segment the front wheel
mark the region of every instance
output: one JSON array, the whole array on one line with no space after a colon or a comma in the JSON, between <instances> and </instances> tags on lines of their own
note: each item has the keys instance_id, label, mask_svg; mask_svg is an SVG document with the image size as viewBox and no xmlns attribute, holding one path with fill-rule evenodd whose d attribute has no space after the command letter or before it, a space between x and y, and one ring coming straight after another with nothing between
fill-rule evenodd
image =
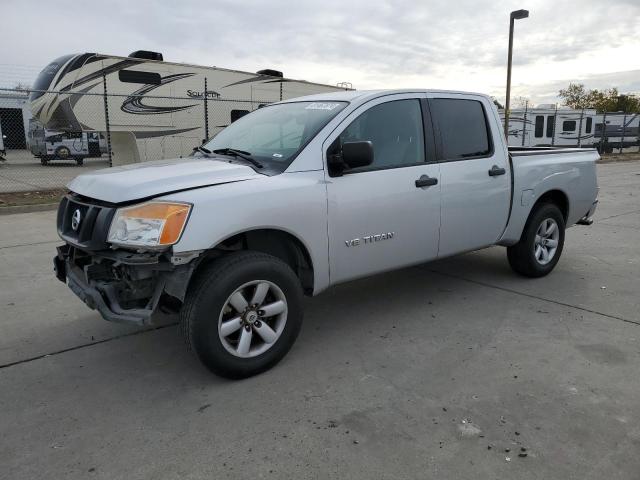
<instances>
[{"instance_id":1,"label":"front wheel","mask_svg":"<svg viewBox=\"0 0 640 480\"><path fill-rule=\"evenodd\" d=\"M515 272L529 277L539 277L544 276L551 272L559 260L563 249L565 234L565 224L563 215L556 205L548 203L539 206L532 214L526 224L520 240L517 244L507 248L507 254L510 265Z\"/></svg>"},{"instance_id":2,"label":"front wheel","mask_svg":"<svg viewBox=\"0 0 640 480\"><path fill-rule=\"evenodd\" d=\"M302 288L298 278L289 266L278 258L263 253L243 251L227 255L216 260L198 273L191 286L180 313L182 330L193 350L204 365L214 373L227 378L245 378L262 372L272 367L284 357L293 344L300 330L302 319Z\"/></svg>"}]
</instances>

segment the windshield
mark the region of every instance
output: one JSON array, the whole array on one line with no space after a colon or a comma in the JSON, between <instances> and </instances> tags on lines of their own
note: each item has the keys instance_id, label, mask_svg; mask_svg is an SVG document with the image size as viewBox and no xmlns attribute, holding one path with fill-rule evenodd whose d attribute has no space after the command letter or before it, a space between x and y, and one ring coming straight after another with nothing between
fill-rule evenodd
<instances>
[{"instance_id":1,"label":"windshield","mask_svg":"<svg viewBox=\"0 0 640 480\"><path fill-rule=\"evenodd\" d=\"M233 149L248 153L255 159L269 167L275 168L282 171L290 164L298 153L331 119L346 106L347 102L294 102L270 105L260 108L241 118L224 129L203 146L210 151L225 149Z\"/></svg>"},{"instance_id":2,"label":"windshield","mask_svg":"<svg viewBox=\"0 0 640 480\"><path fill-rule=\"evenodd\" d=\"M39 92L36 90L48 90L52 81L56 74L63 65L75 55L66 55L56 59L45 67L40 73L36 79L33 87L35 91L32 92L30 96L30 100L34 100L44 94L44 92Z\"/></svg>"}]
</instances>

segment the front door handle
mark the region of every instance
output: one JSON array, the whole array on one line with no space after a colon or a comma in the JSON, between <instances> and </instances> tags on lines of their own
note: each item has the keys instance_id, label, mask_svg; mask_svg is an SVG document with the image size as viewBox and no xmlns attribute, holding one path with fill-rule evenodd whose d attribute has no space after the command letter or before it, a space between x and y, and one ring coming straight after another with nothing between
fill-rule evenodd
<instances>
[{"instance_id":1,"label":"front door handle","mask_svg":"<svg viewBox=\"0 0 640 480\"><path fill-rule=\"evenodd\" d=\"M422 175L419 179L415 180L415 186L418 188L426 187L435 185L439 182L437 178L430 177L427 175Z\"/></svg>"},{"instance_id":2,"label":"front door handle","mask_svg":"<svg viewBox=\"0 0 640 480\"><path fill-rule=\"evenodd\" d=\"M489 176L497 176L504 175L506 172L505 168L501 168L496 165L493 165L491 169L488 172Z\"/></svg>"}]
</instances>

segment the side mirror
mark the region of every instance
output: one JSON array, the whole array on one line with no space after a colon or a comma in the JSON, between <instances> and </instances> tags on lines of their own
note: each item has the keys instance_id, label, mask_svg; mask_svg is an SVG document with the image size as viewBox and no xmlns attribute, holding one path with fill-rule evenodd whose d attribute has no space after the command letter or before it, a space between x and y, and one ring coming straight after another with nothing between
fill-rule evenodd
<instances>
[{"instance_id":1,"label":"side mirror","mask_svg":"<svg viewBox=\"0 0 640 480\"><path fill-rule=\"evenodd\" d=\"M371 141L361 141L357 142L345 142L342 146L342 161L351 169L371 165L374 159L374 153L372 143Z\"/></svg>"},{"instance_id":2,"label":"side mirror","mask_svg":"<svg viewBox=\"0 0 640 480\"><path fill-rule=\"evenodd\" d=\"M374 158L372 141L346 142L340 148L339 137L333 143L329 149L327 156L327 164L330 176L335 177L342 176L345 170L352 169L369 165L373 162Z\"/></svg>"}]
</instances>

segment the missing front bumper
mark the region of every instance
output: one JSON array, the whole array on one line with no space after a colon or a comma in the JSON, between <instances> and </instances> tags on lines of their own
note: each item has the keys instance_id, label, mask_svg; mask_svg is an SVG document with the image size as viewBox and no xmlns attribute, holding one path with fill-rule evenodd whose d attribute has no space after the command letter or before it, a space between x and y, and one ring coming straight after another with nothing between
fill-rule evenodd
<instances>
[{"instance_id":1,"label":"missing front bumper","mask_svg":"<svg viewBox=\"0 0 640 480\"><path fill-rule=\"evenodd\" d=\"M74 247L64 245L57 248L57 254L54 258L54 269L57 278L64 283L90 308L98 311L104 319L114 322L145 326L153 324L153 315L157 308L161 297L168 287L173 295L180 290L180 282L188 282L193 268L187 265L178 267L164 263L143 262L144 258L137 257L127 259L131 263L123 265L122 259L115 261L111 258L94 256L84 257L84 263L75 260ZM96 269L100 274L110 268L126 269L132 275L143 273L141 280L130 280L126 283L115 275L112 279L93 273ZM133 297L145 306L132 308L124 304Z\"/></svg>"}]
</instances>

